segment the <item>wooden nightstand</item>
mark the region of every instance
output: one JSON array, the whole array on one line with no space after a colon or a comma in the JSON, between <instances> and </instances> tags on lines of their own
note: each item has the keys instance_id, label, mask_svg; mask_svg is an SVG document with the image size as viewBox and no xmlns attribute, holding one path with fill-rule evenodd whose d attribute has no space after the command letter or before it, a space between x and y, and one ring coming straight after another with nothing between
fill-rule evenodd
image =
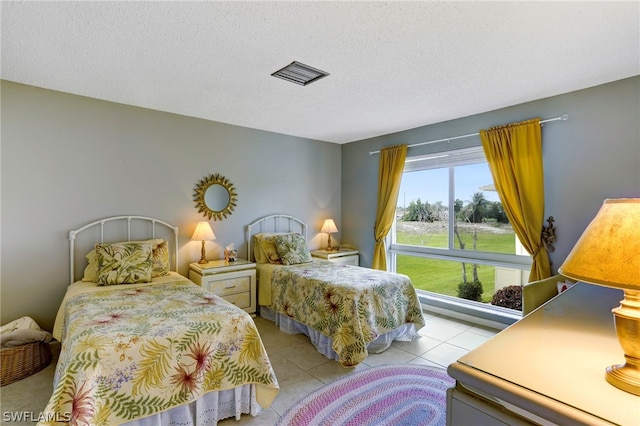
<instances>
[{"instance_id":1,"label":"wooden nightstand","mask_svg":"<svg viewBox=\"0 0 640 426\"><path fill-rule=\"evenodd\" d=\"M242 259L239 259L234 262L228 262L224 260L218 260L210 261L206 264L190 263L189 279L209 291L212 292L239 307L252 314L256 312L256 264Z\"/></svg>"},{"instance_id":2,"label":"wooden nightstand","mask_svg":"<svg viewBox=\"0 0 640 426\"><path fill-rule=\"evenodd\" d=\"M320 258L331 261L337 263L355 266L359 266L359 250L335 250L331 251L321 250L314 250L310 252L313 257Z\"/></svg>"}]
</instances>

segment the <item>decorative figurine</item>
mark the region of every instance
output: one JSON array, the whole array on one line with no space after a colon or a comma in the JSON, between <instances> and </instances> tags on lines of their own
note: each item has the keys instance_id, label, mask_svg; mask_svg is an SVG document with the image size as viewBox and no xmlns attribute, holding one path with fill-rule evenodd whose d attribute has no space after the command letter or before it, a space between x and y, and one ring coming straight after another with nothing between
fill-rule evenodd
<instances>
[{"instance_id":1,"label":"decorative figurine","mask_svg":"<svg viewBox=\"0 0 640 426\"><path fill-rule=\"evenodd\" d=\"M230 262L235 262L237 259L237 251L234 247L234 243L231 243L226 247L224 251L225 261Z\"/></svg>"}]
</instances>

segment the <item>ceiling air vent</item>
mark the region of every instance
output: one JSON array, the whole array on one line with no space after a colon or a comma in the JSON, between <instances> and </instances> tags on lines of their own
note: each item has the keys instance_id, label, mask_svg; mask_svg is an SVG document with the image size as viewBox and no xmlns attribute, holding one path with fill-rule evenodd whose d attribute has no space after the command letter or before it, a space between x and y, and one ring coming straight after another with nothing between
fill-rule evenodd
<instances>
[{"instance_id":1,"label":"ceiling air vent","mask_svg":"<svg viewBox=\"0 0 640 426\"><path fill-rule=\"evenodd\" d=\"M287 66L271 74L273 76L304 86L329 75L329 73L309 66L296 61L295 61Z\"/></svg>"}]
</instances>

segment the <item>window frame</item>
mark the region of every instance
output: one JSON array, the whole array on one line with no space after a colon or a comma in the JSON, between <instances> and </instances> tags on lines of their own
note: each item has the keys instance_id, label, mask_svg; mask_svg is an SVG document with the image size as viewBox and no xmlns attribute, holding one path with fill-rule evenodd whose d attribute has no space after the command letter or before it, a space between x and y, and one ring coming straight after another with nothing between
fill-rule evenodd
<instances>
[{"instance_id":1,"label":"window frame","mask_svg":"<svg viewBox=\"0 0 640 426\"><path fill-rule=\"evenodd\" d=\"M396 225L397 219L394 219L391 230L386 238L387 248L388 270L395 272L397 267L396 256L403 255L442 260L471 263L524 270L530 270L533 261L531 256L472 250L464 250L455 248L454 226L456 218L453 207L455 200L455 168L469 163L464 161L459 164L447 163L445 167L412 168L412 170L405 170L402 174L423 170L448 168L449 177L448 182L448 230L449 234L448 248L439 248L399 244L396 240ZM522 316L515 311L496 306L417 289L423 305L434 304L440 306L444 309L460 313L464 316L470 318L475 317L504 324L511 324ZM479 146L472 146L458 151L477 151ZM444 153L437 152L430 155L437 157ZM408 156L406 161L416 161L412 157Z\"/></svg>"}]
</instances>

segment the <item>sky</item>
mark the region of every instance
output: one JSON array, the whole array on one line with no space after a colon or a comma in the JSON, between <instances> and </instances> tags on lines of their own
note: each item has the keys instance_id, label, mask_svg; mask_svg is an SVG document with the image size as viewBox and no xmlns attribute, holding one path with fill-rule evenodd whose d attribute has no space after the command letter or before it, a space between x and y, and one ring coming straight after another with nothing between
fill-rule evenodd
<instances>
[{"instance_id":1,"label":"sky","mask_svg":"<svg viewBox=\"0 0 640 426\"><path fill-rule=\"evenodd\" d=\"M448 196L448 168L422 171L406 172L403 176L397 204L399 207L408 206L411 201L416 201L419 197L422 202L427 201L431 204L441 200L447 206ZM488 201L500 201L496 191L483 191L479 187L493 184L493 180L490 172L487 163L475 164L455 167L455 198L463 200L465 204L471 200L474 193L482 192Z\"/></svg>"}]
</instances>

